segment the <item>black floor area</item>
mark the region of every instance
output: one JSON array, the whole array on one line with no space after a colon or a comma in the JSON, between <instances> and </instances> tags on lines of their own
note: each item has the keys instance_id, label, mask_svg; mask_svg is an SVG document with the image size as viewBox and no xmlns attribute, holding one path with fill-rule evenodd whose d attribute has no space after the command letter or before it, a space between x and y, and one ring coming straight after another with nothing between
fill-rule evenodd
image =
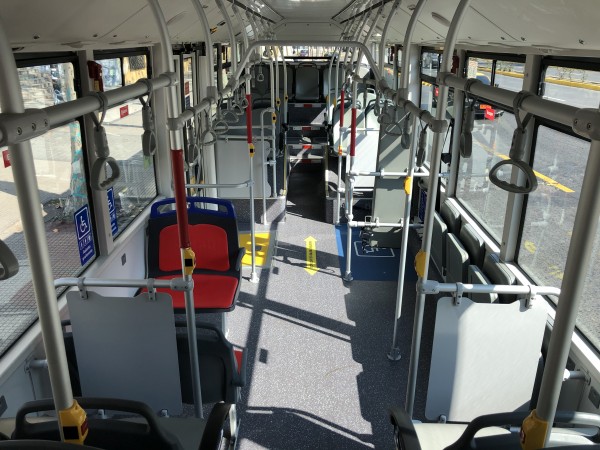
<instances>
[{"instance_id":1,"label":"black floor area","mask_svg":"<svg viewBox=\"0 0 600 450\"><path fill-rule=\"evenodd\" d=\"M393 281L354 281L346 284L342 279L334 226L324 222L323 173L320 165L296 166L290 175L287 207L286 224L278 224L276 245L270 268L259 272L260 280L256 285L249 282L249 270L245 270L238 305L229 318L230 340L248 352L248 386L243 389L240 408L241 426L238 449L393 448L393 437L387 411L393 405L404 405L405 400L415 295L415 281L405 283L404 302L398 337L402 358L399 362L388 361L387 354L391 347L397 283ZM415 417L422 417L427 373L421 370ZM307 269L307 241L316 240L316 259L318 271L312 275Z\"/></svg>"}]
</instances>

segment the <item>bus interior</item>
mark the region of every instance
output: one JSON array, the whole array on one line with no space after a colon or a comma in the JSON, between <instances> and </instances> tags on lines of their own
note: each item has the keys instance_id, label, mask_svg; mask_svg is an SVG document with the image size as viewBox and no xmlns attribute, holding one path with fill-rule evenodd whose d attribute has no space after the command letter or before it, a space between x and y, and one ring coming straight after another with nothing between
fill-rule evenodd
<instances>
[{"instance_id":1,"label":"bus interior","mask_svg":"<svg viewBox=\"0 0 600 450\"><path fill-rule=\"evenodd\" d=\"M292 0L87 0L3 0L0 13L0 233L0 448L201 449L388 449L419 450L576 448L600 445L600 43L598 2L551 0Z\"/></svg>"}]
</instances>

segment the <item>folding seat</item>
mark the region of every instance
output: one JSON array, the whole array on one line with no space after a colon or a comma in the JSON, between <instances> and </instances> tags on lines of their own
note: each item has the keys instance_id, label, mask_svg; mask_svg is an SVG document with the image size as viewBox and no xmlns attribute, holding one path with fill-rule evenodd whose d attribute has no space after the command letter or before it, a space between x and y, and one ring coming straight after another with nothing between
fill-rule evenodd
<instances>
[{"instance_id":1,"label":"folding seat","mask_svg":"<svg viewBox=\"0 0 600 450\"><path fill-rule=\"evenodd\" d=\"M232 203L226 200L203 197L188 197L188 220L191 246L196 256L196 268L193 273L194 287L193 292L195 309L207 312L221 312L233 310L240 288L242 258L246 250L239 246L237 221ZM175 201L172 197L157 202L152 205L147 231L147 278L170 279L181 276L181 255L179 245L175 209L162 210L169 206L173 206ZM158 288L157 292L168 292L172 297L175 312L183 312L185 308L184 292ZM218 209L207 209L211 204Z\"/></svg>"}]
</instances>

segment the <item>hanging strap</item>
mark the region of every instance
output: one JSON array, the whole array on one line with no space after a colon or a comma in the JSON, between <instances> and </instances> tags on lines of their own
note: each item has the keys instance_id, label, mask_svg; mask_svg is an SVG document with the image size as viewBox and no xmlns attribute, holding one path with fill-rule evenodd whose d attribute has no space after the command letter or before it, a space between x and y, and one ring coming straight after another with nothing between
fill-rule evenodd
<instances>
[{"instance_id":1,"label":"hanging strap","mask_svg":"<svg viewBox=\"0 0 600 450\"><path fill-rule=\"evenodd\" d=\"M97 97L101 104L102 111L100 121L96 116L95 112L91 113L91 117L95 124L94 133L95 150L97 158L92 166L90 183L93 189L98 190L107 190L112 187L120 175L120 169L114 158L110 157L110 151L105 130L102 124L105 118L107 109L108 102L103 92L94 92L88 95ZM111 176L106 176L106 165L110 170Z\"/></svg>"},{"instance_id":2,"label":"hanging strap","mask_svg":"<svg viewBox=\"0 0 600 450\"><path fill-rule=\"evenodd\" d=\"M421 168L425 161L426 154L427 132L429 126L427 123L420 132L419 137L416 155L416 167Z\"/></svg>"},{"instance_id":3,"label":"hanging strap","mask_svg":"<svg viewBox=\"0 0 600 450\"><path fill-rule=\"evenodd\" d=\"M498 187L509 192L520 194L527 194L534 191L537 187L537 178L533 170L529 164L523 160L525 151L526 137L526 128L532 116L528 112L522 121L520 117L520 107L525 98L534 94L526 91L520 91L516 96L513 103L514 113L517 124L517 128L514 131L509 155L509 159L501 161L492 168L489 174L490 181ZM507 181L503 181L498 178L498 172L503 166L514 167L518 168L526 176L525 185L521 186L511 183Z\"/></svg>"},{"instance_id":4,"label":"hanging strap","mask_svg":"<svg viewBox=\"0 0 600 450\"><path fill-rule=\"evenodd\" d=\"M155 130L155 125L153 115L153 111L150 105L151 97L152 99L153 90L151 82L147 79L140 79L138 82L145 84L148 90L148 95L146 100L140 95L139 100L142 105L142 124L144 132L142 135L142 151L144 156L149 157L155 154L157 147L157 142Z\"/></svg>"},{"instance_id":5,"label":"hanging strap","mask_svg":"<svg viewBox=\"0 0 600 450\"><path fill-rule=\"evenodd\" d=\"M469 92L473 84L477 83L481 83L481 81L475 78L467 80L465 87L465 98L467 106L463 114L463 120L461 130L460 143L459 147L461 157L467 159L471 157L472 153L472 133L474 125L475 115L474 104L475 100L470 98Z\"/></svg>"}]
</instances>

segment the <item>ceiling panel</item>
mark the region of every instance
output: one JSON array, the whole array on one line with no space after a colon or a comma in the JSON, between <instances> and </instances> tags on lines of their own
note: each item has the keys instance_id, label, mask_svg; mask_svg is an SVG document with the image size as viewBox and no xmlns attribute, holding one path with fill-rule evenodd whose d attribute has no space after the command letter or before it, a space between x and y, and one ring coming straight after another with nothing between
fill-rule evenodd
<instances>
[{"instance_id":1,"label":"ceiling panel","mask_svg":"<svg viewBox=\"0 0 600 450\"><path fill-rule=\"evenodd\" d=\"M23 0L2 0L0 14L5 24L5 28L14 47L24 47L23 51L59 50L86 48L104 48L146 45L159 41L154 21L146 0L27 0L25 8ZM597 31L600 15L598 0L580 0L576 2L564 0L479 0L472 3L459 33L459 45L489 45L509 51L531 52L596 55L600 47L600 35ZM345 24L339 24L352 13L352 0L256 0L254 8L267 16L278 21L273 27L279 37L312 40L325 40L338 39ZM167 20L171 20L169 31L173 43L204 41L204 31L190 0L159 0ZM459 0L430 0L426 5L415 32L414 42L426 45L443 46L448 27L432 17L432 12L451 21ZM392 21L388 36L389 43L402 43L411 12L410 6L416 4L416 0L402 1L400 9ZM215 42L229 42L229 34L225 25L219 25L223 20L214 0L200 0L208 17L210 28L217 28L212 37ZM388 1L380 18L377 33L381 33L392 3ZM236 35L242 29L236 18L232 17ZM229 15L234 16L230 0L224 0ZM345 8L333 22L331 18ZM236 0L241 6L249 3Z\"/></svg>"}]
</instances>

